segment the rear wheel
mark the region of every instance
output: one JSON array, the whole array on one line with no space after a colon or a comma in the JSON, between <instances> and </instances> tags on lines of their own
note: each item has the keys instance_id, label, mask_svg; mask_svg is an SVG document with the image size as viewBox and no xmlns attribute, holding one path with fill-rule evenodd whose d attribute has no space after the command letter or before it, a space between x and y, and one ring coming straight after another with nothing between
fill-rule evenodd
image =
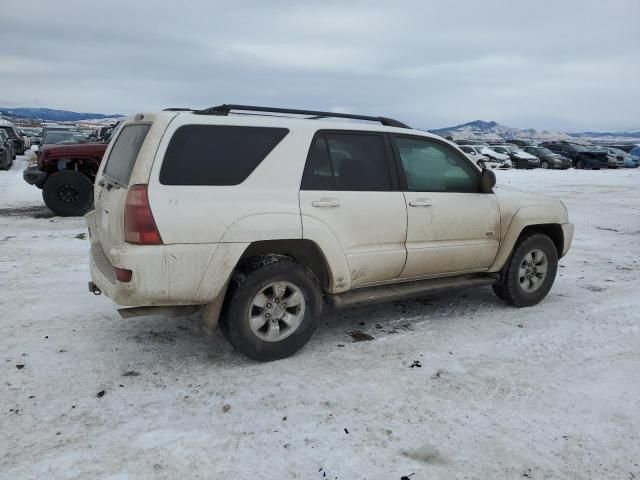
<instances>
[{"instance_id":1,"label":"rear wheel","mask_svg":"<svg viewBox=\"0 0 640 480\"><path fill-rule=\"evenodd\" d=\"M542 161L540 165L542 169L547 169L549 168L549 164L548 161Z\"/></svg>"},{"instance_id":2,"label":"rear wheel","mask_svg":"<svg viewBox=\"0 0 640 480\"><path fill-rule=\"evenodd\" d=\"M93 184L89 178L83 174L72 170L66 170L57 172L50 176L46 181L43 187L43 199L48 208L56 214L60 216L82 216L90 210L93 204Z\"/></svg>"},{"instance_id":3,"label":"rear wheel","mask_svg":"<svg viewBox=\"0 0 640 480\"><path fill-rule=\"evenodd\" d=\"M478 167L482 169L486 168L485 167L485 162L483 160L479 160L477 163Z\"/></svg>"},{"instance_id":4,"label":"rear wheel","mask_svg":"<svg viewBox=\"0 0 640 480\"><path fill-rule=\"evenodd\" d=\"M529 306L539 303L548 293L552 286L557 272L558 254L553 241L546 235L534 233L521 240L515 249L499 285L493 285L494 292L509 304L519 307Z\"/></svg>"},{"instance_id":5,"label":"rear wheel","mask_svg":"<svg viewBox=\"0 0 640 480\"><path fill-rule=\"evenodd\" d=\"M577 159L575 163L575 168L578 169L584 169L585 167L584 161L581 159Z\"/></svg>"},{"instance_id":6,"label":"rear wheel","mask_svg":"<svg viewBox=\"0 0 640 480\"><path fill-rule=\"evenodd\" d=\"M287 257L274 255L253 258L238 268L232 278L220 321L222 332L237 350L253 360L268 361L284 358L293 354L305 345L315 330L322 312L322 297L317 280L311 271Z\"/></svg>"}]
</instances>

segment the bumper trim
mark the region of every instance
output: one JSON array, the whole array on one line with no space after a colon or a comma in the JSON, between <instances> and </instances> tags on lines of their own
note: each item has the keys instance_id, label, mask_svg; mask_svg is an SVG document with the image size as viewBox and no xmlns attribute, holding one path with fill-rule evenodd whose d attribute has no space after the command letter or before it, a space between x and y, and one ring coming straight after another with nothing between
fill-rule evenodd
<instances>
[{"instance_id":1,"label":"bumper trim","mask_svg":"<svg viewBox=\"0 0 640 480\"><path fill-rule=\"evenodd\" d=\"M46 181L48 174L40 169L35 165L28 167L23 171L23 178L26 183L37 186L38 188L42 188L42 187Z\"/></svg>"}]
</instances>

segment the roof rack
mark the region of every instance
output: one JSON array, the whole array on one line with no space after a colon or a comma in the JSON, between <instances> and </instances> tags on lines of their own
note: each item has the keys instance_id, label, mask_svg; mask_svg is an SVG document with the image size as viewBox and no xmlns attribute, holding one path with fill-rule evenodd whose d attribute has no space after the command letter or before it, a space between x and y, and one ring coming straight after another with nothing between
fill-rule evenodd
<instances>
[{"instance_id":1,"label":"roof rack","mask_svg":"<svg viewBox=\"0 0 640 480\"><path fill-rule=\"evenodd\" d=\"M357 115L342 113L307 110L265 107L244 105L230 104L225 104L200 110L194 110L192 113L202 115L228 115L233 110L238 110L255 112L278 113L300 115L307 115L312 116L307 119L335 118L343 118L379 122L383 125L388 126L402 128L412 128L407 125L399 121L390 118L373 116Z\"/></svg>"}]
</instances>

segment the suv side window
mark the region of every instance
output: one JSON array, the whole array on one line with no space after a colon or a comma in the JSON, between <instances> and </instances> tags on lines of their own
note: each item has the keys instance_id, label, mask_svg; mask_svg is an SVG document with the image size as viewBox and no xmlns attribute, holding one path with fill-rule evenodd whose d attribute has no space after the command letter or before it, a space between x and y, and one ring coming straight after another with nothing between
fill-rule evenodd
<instances>
[{"instance_id":1,"label":"suv side window","mask_svg":"<svg viewBox=\"0 0 640 480\"><path fill-rule=\"evenodd\" d=\"M301 185L301 190L371 191L388 191L392 188L385 146L385 141L383 135L375 133L338 133L329 132L316 135L309 152Z\"/></svg>"},{"instance_id":2,"label":"suv side window","mask_svg":"<svg viewBox=\"0 0 640 480\"><path fill-rule=\"evenodd\" d=\"M434 140L412 137L394 136L395 147L401 160L408 191L433 192L479 192L479 184L477 171L470 162L453 149L448 146Z\"/></svg>"},{"instance_id":3,"label":"suv side window","mask_svg":"<svg viewBox=\"0 0 640 480\"><path fill-rule=\"evenodd\" d=\"M237 185L243 182L290 131L285 128L207 125L186 125L177 129L168 145L160 172L160 183L164 185L221 186Z\"/></svg>"}]
</instances>

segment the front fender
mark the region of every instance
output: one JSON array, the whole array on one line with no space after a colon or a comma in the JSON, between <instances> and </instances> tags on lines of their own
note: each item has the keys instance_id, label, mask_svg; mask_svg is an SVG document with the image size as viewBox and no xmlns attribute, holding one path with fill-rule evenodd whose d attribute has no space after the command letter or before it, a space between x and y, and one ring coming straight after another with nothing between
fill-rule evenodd
<instances>
[{"instance_id":1,"label":"front fender","mask_svg":"<svg viewBox=\"0 0 640 480\"><path fill-rule=\"evenodd\" d=\"M493 272L499 271L503 268L510 256L518 239L525 228L530 226L550 224L563 225L568 223L566 210L561 210L550 206L536 205L519 208L513 215L509 221L504 221L503 225L507 225L501 236L499 251L493 263L488 271Z\"/></svg>"}]
</instances>

